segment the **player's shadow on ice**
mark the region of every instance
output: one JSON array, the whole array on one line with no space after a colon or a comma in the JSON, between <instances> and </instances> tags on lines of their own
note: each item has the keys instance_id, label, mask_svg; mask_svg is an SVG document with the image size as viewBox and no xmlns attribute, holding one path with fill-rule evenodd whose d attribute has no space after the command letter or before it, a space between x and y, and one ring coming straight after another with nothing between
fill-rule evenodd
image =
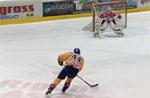
<instances>
[{"instance_id":1,"label":"player's shadow on ice","mask_svg":"<svg viewBox=\"0 0 150 98\"><path fill-rule=\"evenodd\" d=\"M104 38L105 37L114 38L126 38L135 37L142 36L148 33L148 29L147 29L143 27L128 27L127 29L123 30L124 34L124 37L117 37L119 36L112 31L106 32L103 33Z\"/></svg>"}]
</instances>

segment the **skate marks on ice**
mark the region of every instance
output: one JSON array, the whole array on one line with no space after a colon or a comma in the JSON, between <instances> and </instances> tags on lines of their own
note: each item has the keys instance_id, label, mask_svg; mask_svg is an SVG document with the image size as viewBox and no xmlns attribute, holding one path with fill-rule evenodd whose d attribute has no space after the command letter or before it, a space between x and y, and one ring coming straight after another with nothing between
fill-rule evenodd
<instances>
[{"instance_id":1,"label":"skate marks on ice","mask_svg":"<svg viewBox=\"0 0 150 98\"><path fill-rule=\"evenodd\" d=\"M45 92L48 85L49 84L43 83L37 83L27 82L19 80L5 80L1 82L0 83L0 98L44 98L44 92Z\"/></svg>"},{"instance_id":2,"label":"skate marks on ice","mask_svg":"<svg viewBox=\"0 0 150 98\"><path fill-rule=\"evenodd\" d=\"M33 82L29 82L18 80L2 80L4 81L0 82L0 98L112 98L103 93L104 92L100 89L102 88L97 87L93 88L87 87L84 86L86 85L81 86L77 85L73 85L66 93L61 93L61 89L56 88L52 93L51 95L45 95L45 92L47 89L48 84L47 83Z\"/></svg>"}]
</instances>

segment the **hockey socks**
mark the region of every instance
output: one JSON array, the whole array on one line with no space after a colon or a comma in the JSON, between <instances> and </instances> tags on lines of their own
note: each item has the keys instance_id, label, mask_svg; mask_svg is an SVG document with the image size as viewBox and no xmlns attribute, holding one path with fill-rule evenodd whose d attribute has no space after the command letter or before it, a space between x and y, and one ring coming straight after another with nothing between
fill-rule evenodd
<instances>
[{"instance_id":1,"label":"hockey socks","mask_svg":"<svg viewBox=\"0 0 150 98\"><path fill-rule=\"evenodd\" d=\"M55 84L51 84L50 87L49 87L47 92L45 93L46 95L51 94L52 90L57 86Z\"/></svg>"},{"instance_id":2,"label":"hockey socks","mask_svg":"<svg viewBox=\"0 0 150 98\"><path fill-rule=\"evenodd\" d=\"M70 84L70 82L66 82L64 85L63 90L62 88L62 92L64 92L69 88Z\"/></svg>"}]
</instances>

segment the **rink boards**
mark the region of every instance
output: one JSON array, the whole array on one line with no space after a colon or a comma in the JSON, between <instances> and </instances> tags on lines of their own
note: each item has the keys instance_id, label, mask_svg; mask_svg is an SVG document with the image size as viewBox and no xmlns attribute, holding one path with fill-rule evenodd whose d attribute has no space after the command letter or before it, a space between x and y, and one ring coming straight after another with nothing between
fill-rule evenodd
<instances>
[{"instance_id":1,"label":"rink boards","mask_svg":"<svg viewBox=\"0 0 150 98\"><path fill-rule=\"evenodd\" d=\"M84 17L88 17L92 15L91 13L85 13L81 14L77 14L65 15L55 16L41 17L32 17L24 18L16 19L4 20L0 20L0 25L16 24L27 23L37 22L46 21L53 20L66 19L75 18ZM141 8L128 9L128 13L139 12L146 11L150 11L150 7L139 7Z\"/></svg>"}]
</instances>

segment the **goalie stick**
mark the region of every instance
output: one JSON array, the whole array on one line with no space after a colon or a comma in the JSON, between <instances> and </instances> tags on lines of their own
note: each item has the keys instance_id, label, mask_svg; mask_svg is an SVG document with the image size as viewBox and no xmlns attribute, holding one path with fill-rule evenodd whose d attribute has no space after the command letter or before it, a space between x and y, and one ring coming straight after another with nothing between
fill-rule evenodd
<instances>
[{"instance_id":1,"label":"goalie stick","mask_svg":"<svg viewBox=\"0 0 150 98\"><path fill-rule=\"evenodd\" d=\"M92 84L94 85L90 84L81 77L78 75L77 76L77 77L87 84L87 85L91 87L95 87L99 85L98 83L96 84Z\"/></svg>"}]
</instances>

